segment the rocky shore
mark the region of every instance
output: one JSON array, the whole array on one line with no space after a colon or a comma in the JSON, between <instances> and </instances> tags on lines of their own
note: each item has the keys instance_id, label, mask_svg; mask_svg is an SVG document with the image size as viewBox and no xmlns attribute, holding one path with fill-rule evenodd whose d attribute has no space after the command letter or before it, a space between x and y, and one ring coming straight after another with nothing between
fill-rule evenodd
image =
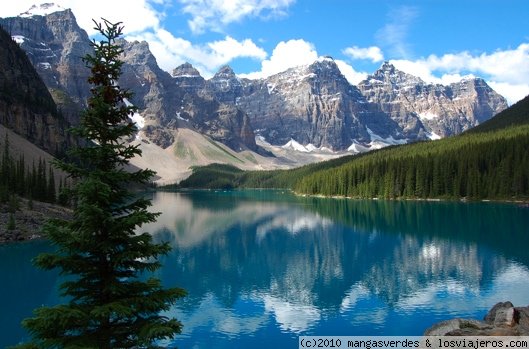
<instances>
[{"instance_id":1,"label":"rocky shore","mask_svg":"<svg viewBox=\"0 0 529 349\"><path fill-rule=\"evenodd\" d=\"M29 203L27 199L19 198L18 208L13 215L15 222L14 229L7 229L14 227L9 227L10 214L8 208L8 204L0 204L0 243L4 243L36 239L41 237L41 230L43 225L47 219L52 218L69 219L72 215L72 211L68 208L62 206L36 201Z\"/></svg>"},{"instance_id":2,"label":"rocky shore","mask_svg":"<svg viewBox=\"0 0 529 349\"><path fill-rule=\"evenodd\" d=\"M467 319L453 319L444 321L436 324L426 330L424 335L429 336L529 336L529 306L521 307L515 307L510 301L498 303L492 307L486 315L483 320Z\"/></svg>"}]
</instances>

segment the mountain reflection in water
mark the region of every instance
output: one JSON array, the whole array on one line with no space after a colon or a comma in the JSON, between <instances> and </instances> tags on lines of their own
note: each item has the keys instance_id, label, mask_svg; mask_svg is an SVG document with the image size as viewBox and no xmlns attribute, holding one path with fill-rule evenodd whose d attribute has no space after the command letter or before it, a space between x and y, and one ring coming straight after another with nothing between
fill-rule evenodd
<instances>
[{"instance_id":1,"label":"mountain reflection in water","mask_svg":"<svg viewBox=\"0 0 529 349\"><path fill-rule=\"evenodd\" d=\"M512 205L483 203L356 201L352 200L300 198L284 193L260 191L204 192L187 193L158 193L153 197L154 209L163 213L157 222L144 228L158 239L171 242L174 251L166 258L162 277L166 283L180 285L189 291L188 298L171 312L185 323L185 343L196 343L196 338L209 335L240 340L272 331L294 339L300 334L334 335L397 334L419 335L434 322L451 317L481 317L496 301L511 300L514 304L529 305L529 268L528 237L525 229L529 224L527 212ZM199 346L212 344L199 341Z\"/></svg>"},{"instance_id":2,"label":"mountain reflection in water","mask_svg":"<svg viewBox=\"0 0 529 349\"><path fill-rule=\"evenodd\" d=\"M184 331L173 340L160 343L169 347L192 348L244 348L297 347L298 335L418 335L435 322L455 317L481 318L495 302L509 300L518 305L529 305L529 210L509 204L438 202L381 201L361 201L338 199L303 198L279 191L197 191L177 193L153 192L153 211L161 212L157 222L143 226L141 230L150 231L158 241L169 241L173 249L162 261L163 266L157 273L166 286L182 286L190 294L167 313L183 321ZM16 344L27 336L19 324L22 319L31 315L31 310L43 304L59 303L57 288L59 281L57 273L38 270L29 263L37 253L53 249L45 240L27 243L0 246L0 277L3 282L0 293L0 347Z\"/></svg>"}]
</instances>

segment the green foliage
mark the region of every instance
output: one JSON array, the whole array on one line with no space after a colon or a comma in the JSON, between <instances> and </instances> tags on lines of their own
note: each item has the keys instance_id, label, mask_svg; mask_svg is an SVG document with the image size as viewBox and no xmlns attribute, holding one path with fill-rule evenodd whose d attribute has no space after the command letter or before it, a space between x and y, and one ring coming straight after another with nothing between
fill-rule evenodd
<instances>
[{"instance_id":1,"label":"green foliage","mask_svg":"<svg viewBox=\"0 0 529 349\"><path fill-rule=\"evenodd\" d=\"M15 230L16 228L16 223L14 213L10 213L9 216L7 227L7 230Z\"/></svg>"},{"instance_id":2,"label":"green foliage","mask_svg":"<svg viewBox=\"0 0 529 349\"><path fill-rule=\"evenodd\" d=\"M14 159L10 152L9 138L6 133L4 139L2 155L0 158L0 203L6 203L11 196L15 194L22 197L31 197L38 201L55 202L55 197L56 193L55 186L55 175L52 169L46 175L46 163L43 159L39 159L37 167L34 163L31 169L28 167L25 160L24 155L20 155L17 161Z\"/></svg>"},{"instance_id":3,"label":"green foliage","mask_svg":"<svg viewBox=\"0 0 529 349\"><path fill-rule=\"evenodd\" d=\"M473 133L433 142L427 142L388 149L360 158L355 158L341 166L328 168L304 177L292 188L299 193L362 198L378 197L390 199L399 198L443 198L448 199L465 197L471 199L524 199L529 197L529 126L525 125L484 133Z\"/></svg>"},{"instance_id":4,"label":"green foliage","mask_svg":"<svg viewBox=\"0 0 529 349\"><path fill-rule=\"evenodd\" d=\"M91 69L92 96L88 102L89 108L84 112L80 126L74 130L78 137L94 141L91 145L74 149L71 154L75 162L57 162L57 166L74 178L74 185L68 190L75 204L73 221L54 220L45 225L44 233L58 250L54 253L40 254L34 262L43 269L59 269L63 275L70 276L61 286L62 294L68 298L67 303L53 307L43 307L36 310L33 317L23 321L34 340L23 347L62 348L154 348L156 340L173 337L183 326L175 319L160 316L160 312L166 311L186 292L179 288L164 289L157 278L146 278L146 274L159 268L158 256L165 254L171 249L167 243L155 244L148 233L136 234L136 228L142 224L155 221L158 214L149 212L150 200L139 198L128 190L133 185L147 182L154 172L147 170L141 170L131 173L124 169L131 157L142 154L138 148L124 142L137 130L128 117L137 110L123 101L132 97L130 93L121 89L117 84L121 71L122 62L118 58L122 51L114 42L122 34L122 26L104 20L104 27L98 23L96 28L105 39L94 43L95 54L86 56L85 60ZM40 163L37 176L41 174Z\"/></svg>"},{"instance_id":5,"label":"green foliage","mask_svg":"<svg viewBox=\"0 0 529 349\"><path fill-rule=\"evenodd\" d=\"M9 199L8 210L8 212L13 214L20 209L20 206L18 197L16 195L12 194Z\"/></svg>"}]
</instances>

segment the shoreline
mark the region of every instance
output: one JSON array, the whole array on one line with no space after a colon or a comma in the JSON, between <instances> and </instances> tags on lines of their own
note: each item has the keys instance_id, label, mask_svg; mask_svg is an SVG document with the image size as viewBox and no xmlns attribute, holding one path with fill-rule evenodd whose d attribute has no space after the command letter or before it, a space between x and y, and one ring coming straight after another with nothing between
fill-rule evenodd
<instances>
[{"instance_id":1,"label":"shoreline","mask_svg":"<svg viewBox=\"0 0 529 349\"><path fill-rule=\"evenodd\" d=\"M15 222L15 229L7 230L10 214L8 211L8 204L0 204L0 243L1 245L17 242L30 241L43 238L41 231L43 226L48 219L67 219L71 218L73 213L71 209L60 205L37 201L33 201L32 208L29 207L29 200L21 197L17 197L18 203L18 208L13 215Z\"/></svg>"},{"instance_id":2,"label":"shoreline","mask_svg":"<svg viewBox=\"0 0 529 349\"><path fill-rule=\"evenodd\" d=\"M487 313L482 320L457 318L439 322L426 329L424 333L425 336L529 336L529 306L515 306L509 301L496 303Z\"/></svg>"}]
</instances>

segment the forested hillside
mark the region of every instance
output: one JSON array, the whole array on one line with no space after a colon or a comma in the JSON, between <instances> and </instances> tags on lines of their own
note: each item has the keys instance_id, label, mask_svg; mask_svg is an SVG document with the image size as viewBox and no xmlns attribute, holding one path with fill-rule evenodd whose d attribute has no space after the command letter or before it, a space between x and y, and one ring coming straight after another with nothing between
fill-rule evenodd
<instances>
[{"instance_id":1,"label":"forested hillside","mask_svg":"<svg viewBox=\"0 0 529 349\"><path fill-rule=\"evenodd\" d=\"M437 141L424 142L384 149L364 155L346 157L327 162L287 171L245 172L224 168L220 171L214 166L204 169L197 169L189 179L181 183L181 187L272 187L289 188L300 194L335 196L344 196L358 198L432 198L507 199L528 199L529 192L529 96L476 129L461 135Z\"/></svg>"}]
</instances>

